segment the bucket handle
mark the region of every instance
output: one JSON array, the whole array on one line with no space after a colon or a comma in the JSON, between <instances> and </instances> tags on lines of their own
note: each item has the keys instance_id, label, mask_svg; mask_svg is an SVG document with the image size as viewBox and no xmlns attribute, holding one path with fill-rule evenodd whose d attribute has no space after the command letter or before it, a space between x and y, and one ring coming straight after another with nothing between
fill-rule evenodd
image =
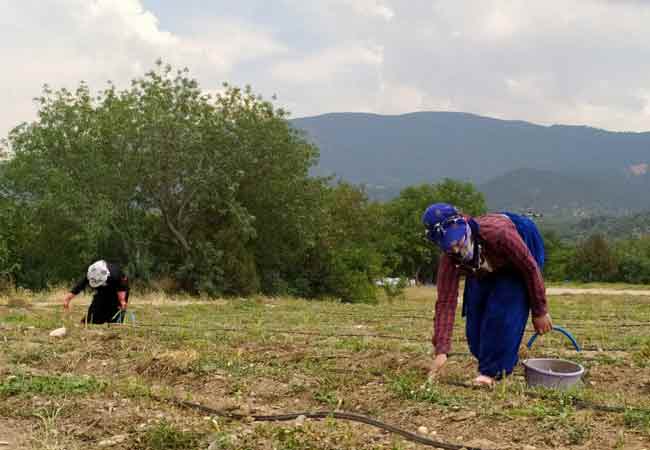
<instances>
[{"instance_id":1,"label":"bucket handle","mask_svg":"<svg viewBox=\"0 0 650 450\"><path fill-rule=\"evenodd\" d=\"M552 329L561 333L567 337L571 342L578 353L582 350L574 337L569 331L564 328L560 326L553 326ZM527 348L531 348L532 345L538 337L539 333L535 333L529 340L527 344Z\"/></svg>"},{"instance_id":2,"label":"bucket handle","mask_svg":"<svg viewBox=\"0 0 650 450\"><path fill-rule=\"evenodd\" d=\"M118 312L113 316L111 320L115 320L117 317L121 315L121 322L119 323L124 323L124 322L126 318L127 311L122 310L118 310ZM129 318L133 325L136 321L135 316L133 312L129 311Z\"/></svg>"}]
</instances>

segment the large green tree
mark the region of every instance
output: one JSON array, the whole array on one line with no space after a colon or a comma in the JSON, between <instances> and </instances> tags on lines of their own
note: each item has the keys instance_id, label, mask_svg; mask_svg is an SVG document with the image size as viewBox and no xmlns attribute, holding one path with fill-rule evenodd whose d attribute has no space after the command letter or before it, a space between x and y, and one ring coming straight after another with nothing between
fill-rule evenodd
<instances>
[{"instance_id":1,"label":"large green tree","mask_svg":"<svg viewBox=\"0 0 650 450\"><path fill-rule=\"evenodd\" d=\"M318 220L317 234L313 235L313 245L306 254L301 271L304 285L310 296L334 296L348 302L364 301L369 302L376 300L375 281L384 275L383 255L380 250L380 244L385 237L377 225L380 218L380 206L369 201L364 189L340 181L337 185L320 190L321 197L318 210L313 213Z\"/></svg>"},{"instance_id":2,"label":"large green tree","mask_svg":"<svg viewBox=\"0 0 650 450\"><path fill-rule=\"evenodd\" d=\"M571 278L587 282L617 281L619 273L618 258L602 234L593 234L585 240L577 244L575 251L568 264L567 271Z\"/></svg>"},{"instance_id":3,"label":"large green tree","mask_svg":"<svg viewBox=\"0 0 650 450\"><path fill-rule=\"evenodd\" d=\"M619 262L619 273L620 281L631 283L637 283L650 284L650 235L646 235L638 238L620 241L613 246Z\"/></svg>"},{"instance_id":4,"label":"large green tree","mask_svg":"<svg viewBox=\"0 0 650 450\"><path fill-rule=\"evenodd\" d=\"M572 260L575 249L573 246L561 240L557 232L550 230L541 229L542 235L544 240L545 250L545 258L544 275L545 279L555 281L565 281L568 277L567 268Z\"/></svg>"},{"instance_id":5,"label":"large green tree","mask_svg":"<svg viewBox=\"0 0 650 450\"><path fill-rule=\"evenodd\" d=\"M27 214L32 227L24 241L34 244L23 253L23 260L41 275L35 285L72 277L94 257L109 257L127 263L131 272L142 277L172 273L182 286L192 291L246 293L262 289L273 290L273 281L291 270L309 244L312 231L309 213L317 196L309 193L322 188L323 182L308 179L308 171L318 157L317 149L289 126L285 112L247 90L225 85L223 92L213 97L204 93L186 70L176 71L162 63L122 91L110 83L105 90L95 94L83 83L74 91L45 89L38 101L39 111L37 121L19 126L10 133L9 140L15 155L7 165L2 184L9 200Z\"/></svg>"}]
</instances>

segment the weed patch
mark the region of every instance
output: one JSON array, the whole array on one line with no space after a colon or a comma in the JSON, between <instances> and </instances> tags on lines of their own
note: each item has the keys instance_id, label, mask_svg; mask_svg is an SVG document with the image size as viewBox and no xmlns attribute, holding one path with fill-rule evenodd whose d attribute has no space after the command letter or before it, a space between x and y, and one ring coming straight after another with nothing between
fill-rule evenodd
<instances>
[{"instance_id":1,"label":"weed patch","mask_svg":"<svg viewBox=\"0 0 650 450\"><path fill-rule=\"evenodd\" d=\"M629 428L633 428L642 429L648 431L650 430L650 411L638 410L627 410L624 414L624 420L625 426Z\"/></svg>"},{"instance_id":2,"label":"weed patch","mask_svg":"<svg viewBox=\"0 0 650 450\"><path fill-rule=\"evenodd\" d=\"M11 396L41 394L50 396L81 395L101 391L106 387L106 383L98 380L92 377L81 377L65 375L59 376L44 376L19 374L8 376L0 385L0 396L10 397Z\"/></svg>"},{"instance_id":3,"label":"weed patch","mask_svg":"<svg viewBox=\"0 0 650 450\"><path fill-rule=\"evenodd\" d=\"M141 445L138 450L185 450L199 448L201 437L200 433L180 430L168 422L163 420L155 426L147 430L141 440Z\"/></svg>"},{"instance_id":4,"label":"weed patch","mask_svg":"<svg viewBox=\"0 0 650 450\"><path fill-rule=\"evenodd\" d=\"M462 398L450 395L442 391L440 387L433 383L425 382L417 372L409 371L394 376L390 381L390 389L401 398L411 400L430 403L445 407L459 407L463 403Z\"/></svg>"}]
</instances>

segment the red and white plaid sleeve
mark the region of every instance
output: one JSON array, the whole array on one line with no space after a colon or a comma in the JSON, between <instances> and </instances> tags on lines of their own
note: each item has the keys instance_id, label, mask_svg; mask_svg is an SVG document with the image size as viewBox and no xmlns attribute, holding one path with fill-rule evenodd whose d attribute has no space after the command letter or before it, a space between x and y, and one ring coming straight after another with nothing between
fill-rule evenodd
<instances>
[{"instance_id":1,"label":"red and white plaid sleeve","mask_svg":"<svg viewBox=\"0 0 650 450\"><path fill-rule=\"evenodd\" d=\"M449 353L451 346L451 342L458 298L458 291L460 275L460 271L448 256L443 254L441 257L437 277L437 300L435 306L434 329L433 338L432 342L435 349L436 354L443 354Z\"/></svg>"}]
</instances>

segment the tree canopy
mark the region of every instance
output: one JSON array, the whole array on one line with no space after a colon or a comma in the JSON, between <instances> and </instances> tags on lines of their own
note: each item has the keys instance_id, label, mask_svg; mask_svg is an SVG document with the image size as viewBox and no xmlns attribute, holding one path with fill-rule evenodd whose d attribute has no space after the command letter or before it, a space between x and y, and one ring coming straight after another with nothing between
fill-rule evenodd
<instances>
[{"instance_id":1,"label":"tree canopy","mask_svg":"<svg viewBox=\"0 0 650 450\"><path fill-rule=\"evenodd\" d=\"M445 201L474 216L486 212L485 198L472 184L453 180L408 187L388 203L371 202L362 187L309 175L319 159L319 150L288 121L288 113L246 88L227 85L215 96L205 93L187 69L177 70L158 61L156 67L121 90L109 82L103 91L94 92L82 81L75 90L45 88L37 101L37 120L17 126L0 145L0 286L9 283L35 289L72 281L83 274L88 264L100 258L120 263L137 283L148 284L165 278L171 288L210 295L290 294L308 297L334 297L346 301L374 301L376 280L387 275L434 281L439 251L424 240L421 216L428 204ZM546 234L549 259L546 275L553 279L624 280L647 283L649 263L647 240L625 242L614 252L601 236L573 246L562 242L554 234Z\"/></svg>"}]
</instances>

